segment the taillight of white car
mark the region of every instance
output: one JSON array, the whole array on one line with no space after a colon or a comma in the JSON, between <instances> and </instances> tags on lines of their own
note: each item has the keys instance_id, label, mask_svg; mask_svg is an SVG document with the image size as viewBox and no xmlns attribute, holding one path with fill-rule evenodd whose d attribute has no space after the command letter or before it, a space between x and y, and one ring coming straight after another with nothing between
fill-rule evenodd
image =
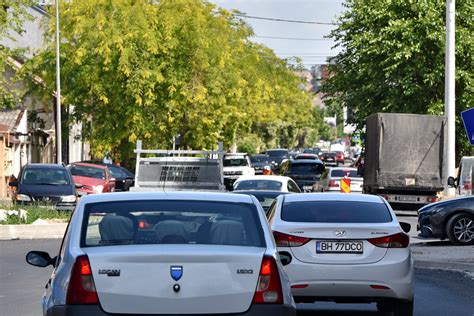
<instances>
[{"instance_id":1,"label":"taillight of white car","mask_svg":"<svg viewBox=\"0 0 474 316\"><path fill-rule=\"evenodd\" d=\"M277 247L297 247L301 246L305 244L311 240L310 238L303 237L286 234L277 231L273 231L273 235L277 245Z\"/></svg>"},{"instance_id":2,"label":"taillight of white car","mask_svg":"<svg viewBox=\"0 0 474 316\"><path fill-rule=\"evenodd\" d=\"M84 255L77 257L73 267L68 288L67 295L66 303L71 305L94 304L98 304L99 302L95 286L93 279L91 266L87 255Z\"/></svg>"},{"instance_id":3,"label":"taillight of white car","mask_svg":"<svg viewBox=\"0 0 474 316\"><path fill-rule=\"evenodd\" d=\"M274 258L265 256L262 261L257 287L253 300L253 304L283 304L283 297L280 278L278 269Z\"/></svg>"},{"instance_id":4,"label":"taillight of white car","mask_svg":"<svg viewBox=\"0 0 474 316\"><path fill-rule=\"evenodd\" d=\"M369 242L377 247L386 248L407 248L409 244L409 237L407 234L403 233L398 233L393 235L376 238L374 238L368 239Z\"/></svg>"}]
</instances>

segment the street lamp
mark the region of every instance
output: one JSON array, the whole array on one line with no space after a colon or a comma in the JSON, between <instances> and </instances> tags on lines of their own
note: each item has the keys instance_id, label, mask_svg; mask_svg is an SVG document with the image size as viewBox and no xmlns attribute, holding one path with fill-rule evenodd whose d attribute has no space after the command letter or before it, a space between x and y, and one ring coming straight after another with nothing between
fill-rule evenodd
<instances>
[{"instance_id":1,"label":"street lamp","mask_svg":"<svg viewBox=\"0 0 474 316\"><path fill-rule=\"evenodd\" d=\"M59 28L59 0L55 0L56 20L56 160L57 164L62 164L62 139L61 108L61 97L60 74L60 42L59 33L60 35Z\"/></svg>"}]
</instances>

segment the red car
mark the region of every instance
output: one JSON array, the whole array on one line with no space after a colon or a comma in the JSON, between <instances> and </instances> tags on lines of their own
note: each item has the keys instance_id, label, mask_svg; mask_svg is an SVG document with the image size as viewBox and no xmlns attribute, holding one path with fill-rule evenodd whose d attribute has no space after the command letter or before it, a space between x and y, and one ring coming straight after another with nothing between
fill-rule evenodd
<instances>
[{"instance_id":1,"label":"red car","mask_svg":"<svg viewBox=\"0 0 474 316\"><path fill-rule=\"evenodd\" d=\"M339 151L335 152L336 154L336 160L338 164L344 164L345 162L345 157L343 152Z\"/></svg>"},{"instance_id":2,"label":"red car","mask_svg":"<svg viewBox=\"0 0 474 316\"><path fill-rule=\"evenodd\" d=\"M115 191L115 180L112 176L107 166L88 163L77 162L69 165L69 169L72 175L74 181L77 186L77 190L80 195L102 193Z\"/></svg>"}]
</instances>

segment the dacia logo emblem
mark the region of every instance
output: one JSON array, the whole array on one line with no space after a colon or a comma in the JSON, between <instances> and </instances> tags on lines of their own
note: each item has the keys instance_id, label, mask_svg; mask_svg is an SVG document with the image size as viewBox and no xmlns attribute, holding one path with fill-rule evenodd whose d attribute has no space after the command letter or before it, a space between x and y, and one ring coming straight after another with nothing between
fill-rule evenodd
<instances>
[{"instance_id":1,"label":"dacia logo emblem","mask_svg":"<svg viewBox=\"0 0 474 316\"><path fill-rule=\"evenodd\" d=\"M171 266L170 269L171 277L176 281L180 280L183 274L183 267L181 266Z\"/></svg>"}]
</instances>

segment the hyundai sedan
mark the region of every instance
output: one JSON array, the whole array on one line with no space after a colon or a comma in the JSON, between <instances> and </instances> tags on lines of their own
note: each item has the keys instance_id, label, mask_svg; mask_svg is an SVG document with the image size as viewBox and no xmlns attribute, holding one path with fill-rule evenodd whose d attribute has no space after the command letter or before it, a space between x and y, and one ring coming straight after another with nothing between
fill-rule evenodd
<instances>
[{"instance_id":1,"label":"hyundai sedan","mask_svg":"<svg viewBox=\"0 0 474 316\"><path fill-rule=\"evenodd\" d=\"M165 314L196 315L214 314L225 315L295 315L295 307L288 279L278 259L275 245L259 202L253 196L225 193L179 192L140 193L136 192L85 196L81 199L71 219L58 256L52 258L45 252L34 251L27 253L27 262L33 265L43 267L53 264L55 268L42 299L43 315L161 315Z\"/></svg>"},{"instance_id":2,"label":"hyundai sedan","mask_svg":"<svg viewBox=\"0 0 474 316\"><path fill-rule=\"evenodd\" d=\"M413 260L409 246L409 238L402 229L390 205L380 197L360 194L311 193L309 194L291 194L278 197L268 213L269 221L279 250L287 264L285 268L290 279L294 297L296 302L313 302L321 300L329 300L343 303L347 302L364 303L376 302L379 310L384 312L393 311L395 315L413 315ZM409 230L409 224L403 224L405 231Z\"/></svg>"}]
</instances>

